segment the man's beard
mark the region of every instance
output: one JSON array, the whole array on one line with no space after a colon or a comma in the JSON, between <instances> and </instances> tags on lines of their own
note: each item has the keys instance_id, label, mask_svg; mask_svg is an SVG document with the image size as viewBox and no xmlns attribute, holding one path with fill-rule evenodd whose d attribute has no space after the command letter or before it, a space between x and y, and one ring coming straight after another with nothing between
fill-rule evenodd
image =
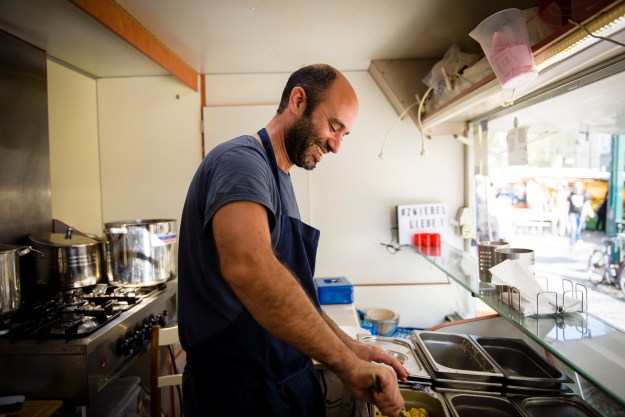
<instances>
[{"instance_id":1,"label":"man's beard","mask_svg":"<svg viewBox=\"0 0 625 417\"><path fill-rule=\"evenodd\" d=\"M317 163L316 159L310 154L310 150L316 143L323 149L324 145L321 139L319 139L309 116L301 116L295 123L285 134L285 146L288 157L296 166L309 170L314 169Z\"/></svg>"}]
</instances>

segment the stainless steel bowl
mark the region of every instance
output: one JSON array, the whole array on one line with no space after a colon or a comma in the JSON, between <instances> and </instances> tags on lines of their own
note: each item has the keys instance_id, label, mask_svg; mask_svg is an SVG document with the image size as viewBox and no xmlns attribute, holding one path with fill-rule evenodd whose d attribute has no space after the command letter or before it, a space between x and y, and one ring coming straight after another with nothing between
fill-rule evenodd
<instances>
[{"instance_id":1,"label":"stainless steel bowl","mask_svg":"<svg viewBox=\"0 0 625 417\"><path fill-rule=\"evenodd\" d=\"M396 331L398 324L399 320L399 316L394 312L387 309L376 308L370 309L365 313L365 319L373 324L377 330L377 334L383 336L387 336L391 335Z\"/></svg>"}]
</instances>

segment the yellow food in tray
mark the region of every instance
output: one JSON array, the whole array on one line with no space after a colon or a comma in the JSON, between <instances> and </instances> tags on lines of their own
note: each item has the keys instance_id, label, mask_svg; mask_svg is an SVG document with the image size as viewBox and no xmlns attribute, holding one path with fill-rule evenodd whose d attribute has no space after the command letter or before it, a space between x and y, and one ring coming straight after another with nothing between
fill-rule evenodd
<instances>
[{"instance_id":1,"label":"yellow food in tray","mask_svg":"<svg viewBox=\"0 0 625 417\"><path fill-rule=\"evenodd\" d=\"M403 408L401 412L401 416L406 417L429 417L428 411L426 409L422 408L418 408L418 409L413 407L408 411L406 411L406 408ZM376 407L376 417L384 417L386 416L382 415L380 411Z\"/></svg>"}]
</instances>

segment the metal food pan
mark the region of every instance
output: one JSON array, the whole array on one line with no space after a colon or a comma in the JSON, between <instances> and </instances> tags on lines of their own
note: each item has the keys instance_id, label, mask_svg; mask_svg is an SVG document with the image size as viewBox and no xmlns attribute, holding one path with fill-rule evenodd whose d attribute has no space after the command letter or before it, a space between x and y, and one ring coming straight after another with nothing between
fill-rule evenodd
<instances>
[{"instance_id":1,"label":"metal food pan","mask_svg":"<svg viewBox=\"0 0 625 417\"><path fill-rule=\"evenodd\" d=\"M444 393L445 399L451 412L454 417L526 417L505 397L498 395L486 395L462 393Z\"/></svg>"},{"instance_id":2,"label":"metal food pan","mask_svg":"<svg viewBox=\"0 0 625 417\"><path fill-rule=\"evenodd\" d=\"M561 384L557 386L545 387L530 386L512 385L506 385L503 391L506 393L514 395L514 394L531 395L545 395L549 396L558 395L571 395L575 392L567 385L565 384Z\"/></svg>"},{"instance_id":3,"label":"metal food pan","mask_svg":"<svg viewBox=\"0 0 625 417\"><path fill-rule=\"evenodd\" d=\"M551 397L535 396L531 397L523 396L510 396L510 401L514 404L528 417L601 417L601 415L593 409L583 400L577 396L563 396Z\"/></svg>"},{"instance_id":4,"label":"metal food pan","mask_svg":"<svg viewBox=\"0 0 625 417\"><path fill-rule=\"evenodd\" d=\"M424 383L431 383L432 378L430 374L424 366L416 354L411 344L405 340L388 337L367 335L358 333L357 338L359 342L376 346L380 348L390 355L394 357L400 361L409 373L407 379L413 381L418 381Z\"/></svg>"},{"instance_id":5,"label":"metal food pan","mask_svg":"<svg viewBox=\"0 0 625 417\"><path fill-rule=\"evenodd\" d=\"M492 392L501 393L503 390L503 384L500 382L494 382L475 380L452 379L440 377L437 376L426 358L426 355L418 344L415 344L415 352L427 370L432 376L432 385L436 387L436 389L449 390L457 390L481 392Z\"/></svg>"},{"instance_id":6,"label":"metal food pan","mask_svg":"<svg viewBox=\"0 0 625 417\"><path fill-rule=\"evenodd\" d=\"M527 343L519 339L499 338L476 336L470 336L486 353L498 366L503 372L506 382L512 385L560 389L563 383L569 383L573 382L568 376L552 365L534 351Z\"/></svg>"},{"instance_id":7,"label":"metal food pan","mask_svg":"<svg viewBox=\"0 0 625 417\"><path fill-rule=\"evenodd\" d=\"M435 393L434 396L422 391L405 388L401 388L400 392L405 402L404 408L408 411L412 408L420 409L421 408L427 410L429 417L452 417L445 403L442 394ZM377 407L373 406L372 405L370 412L370 417L376 417Z\"/></svg>"},{"instance_id":8,"label":"metal food pan","mask_svg":"<svg viewBox=\"0 0 625 417\"><path fill-rule=\"evenodd\" d=\"M423 332L413 332L413 343L418 344L434 373L434 378L441 379L480 381L498 383L502 381L504 376L493 361L484 353L478 345L465 335L447 333L422 331Z\"/></svg>"}]
</instances>

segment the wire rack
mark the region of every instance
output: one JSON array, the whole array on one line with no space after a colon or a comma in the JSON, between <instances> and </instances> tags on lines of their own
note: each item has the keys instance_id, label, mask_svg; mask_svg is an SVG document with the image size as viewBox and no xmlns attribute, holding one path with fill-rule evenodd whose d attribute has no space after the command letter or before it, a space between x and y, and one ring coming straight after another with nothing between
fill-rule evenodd
<instances>
[{"instance_id":1,"label":"wire rack","mask_svg":"<svg viewBox=\"0 0 625 417\"><path fill-rule=\"evenodd\" d=\"M546 290L538 292L536 295L535 316L552 315L560 315L568 313L581 312L585 312L588 307L588 291L586 286L579 283L575 283L571 280L566 278L561 279L562 290L560 293L554 290L549 290L549 279L546 277L537 276L536 279L544 279ZM513 309L516 301L520 311L522 303L522 294L515 286L499 285L497 289L500 301L507 303ZM567 296L576 300L582 300L578 308L574 310L567 309L565 306L565 300ZM555 306L549 302L551 299L555 300ZM548 312L544 311L548 309L545 305L549 305ZM555 312L552 311L554 306ZM548 297L550 294L552 298Z\"/></svg>"}]
</instances>

